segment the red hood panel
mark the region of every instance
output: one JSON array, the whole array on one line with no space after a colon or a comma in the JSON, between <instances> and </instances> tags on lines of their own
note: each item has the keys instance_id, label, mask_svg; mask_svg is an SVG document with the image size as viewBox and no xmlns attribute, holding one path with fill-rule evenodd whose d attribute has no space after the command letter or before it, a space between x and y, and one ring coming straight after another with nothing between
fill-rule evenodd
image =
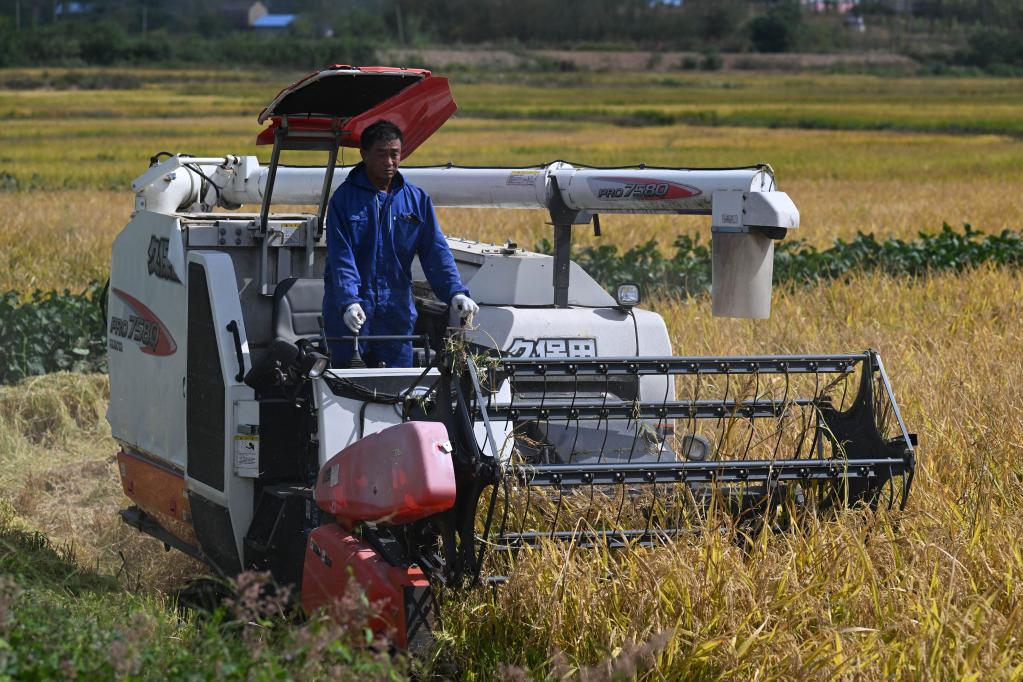
<instances>
[{"instance_id":1,"label":"red hood panel","mask_svg":"<svg viewBox=\"0 0 1023 682\"><path fill-rule=\"evenodd\" d=\"M340 142L341 146L358 147L362 131L371 124L382 119L390 120L402 130L404 136L403 157L407 157L439 128L457 109L447 79L434 76L427 70L336 66L303 79L284 89L260 115L260 122L270 121L270 125L257 136L257 144L272 144L277 129L281 126L283 114L288 117L288 139L295 148L301 148L303 133L312 133L305 139L322 138L322 134L336 128L341 131Z\"/></svg>"}]
</instances>

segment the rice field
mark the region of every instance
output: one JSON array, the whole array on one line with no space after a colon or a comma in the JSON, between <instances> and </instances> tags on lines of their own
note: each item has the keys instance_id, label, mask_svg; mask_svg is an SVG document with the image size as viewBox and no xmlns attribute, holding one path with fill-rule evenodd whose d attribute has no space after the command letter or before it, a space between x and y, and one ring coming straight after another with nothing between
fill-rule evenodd
<instances>
[{"instance_id":1,"label":"rice field","mask_svg":"<svg viewBox=\"0 0 1023 682\"><path fill-rule=\"evenodd\" d=\"M921 438L916 482L906 512L876 515L852 512L740 548L727 537L711 533L662 548L610 555L546 547L522 558L506 587L463 594L449 603L440 642L467 679L611 679L614 672L641 679L1023 679L1023 548L1023 274L985 267L957 275L947 273L911 280L863 274L810 289L777 289L770 321L713 319L708 301L664 299L648 304L665 317L677 353L701 354L881 351L909 428ZM419 150L409 163L522 164L561 158L592 164L728 165L769 161L802 213L801 238L822 246L860 231L903 237L967 222L986 232L1023 228L1023 143L1008 125L997 132L949 133L1018 123L1019 81L873 78L865 76L686 74L675 84L618 74L582 74L582 85L530 75L499 86L465 73L452 86L464 113ZM0 185L11 175L22 189L0 194L0 289L77 288L105 275L110 244L133 208L128 184L157 150L254 154L255 114L287 78L232 74L240 89L227 97L215 73L144 73L139 89L119 91L0 90ZM104 415L107 387L103 376L53 375L0 389L0 493L23 523L61 541L73 541L81 560L121 579L127 590L163 593L197 570L195 564L122 526L115 511L123 504ZM449 234L529 245L548 234L542 214L447 210L441 216ZM654 237L667 247L677 231L707 231L701 221L605 219L603 241L627 247ZM596 110L618 107L675 112L687 108L717 112L718 125L622 125ZM824 113L835 118L834 129L785 127ZM737 112L775 117L721 124ZM595 242L581 230L578 243Z\"/></svg>"},{"instance_id":2,"label":"rice field","mask_svg":"<svg viewBox=\"0 0 1023 682\"><path fill-rule=\"evenodd\" d=\"M1023 142L1011 126L999 134L949 134L929 131L964 129L1001 111L1018 111L1023 101L1014 80L895 79L861 76L729 74L658 76L615 74L500 76L501 85L486 82L481 75L464 74L451 85L462 112L408 160L407 164L524 165L563 159L589 165L733 166L767 162L775 169L780 187L792 195L803 216L799 237L820 246L864 232L909 238L947 223L992 232L1023 226ZM140 73L137 88L122 90L0 90L0 189L0 209L0 289L80 288L106 271L110 243L131 213L130 181L146 169L149 156L163 150L197 154L255 154L265 161L270 150L255 146L257 112L292 75L178 71ZM511 240L530 246L547 235L546 217L538 212L502 212L442 210L441 218L449 233L489 241ZM653 238L668 246L677 232L706 230L700 219L607 216L604 242L629 247ZM692 106L714 112L721 125L620 125L595 110L617 107L659 111ZM822 106L836 117L828 130L800 118ZM0 81L43 77L39 70L0 73ZM766 108L774 114L728 122L727 115ZM595 243L585 230L579 230L579 244ZM524 106L548 110L540 117ZM233 83L227 94L220 78ZM305 154L295 161L314 162Z\"/></svg>"},{"instance_id":3,"label":"rice field","mask_svg":"<svg viewBox=\"0 0 1023 682\"><path fill-rule=\"evenodd\" d=\"M488 163L514 166L562 158L594 165L650 164L703 166L772 163L780 186L796 200L802 220L797 236L821 247L861 232L912 239L919 231L937 231L945 221L956 228L968 223L987 233L1023 226L1023 141L1000 136L962 136L913 133L676 126L623 128L597 123L502 121L463 118L454 120L408 161L412 165L454 161L468 165ZM40 189L0 193L0 290L33 288L80 288L106 271L111 242L131 214L133 198L129 183L148 166L148 156L165 149L197 154L258 152L253 141L258 128L249 119L216 117L118 122L88 120L55 124L52 138L42 133L39 121L11 121L0 133L0 175L10 171L23 184L37 177ZM530 246L550 234L542 212L441 209L440 216L447 233L488 241L512 240ZM667 248L677 232L707 233L704 219L654 216L606 216L604 242L627 247L655 238ZM578 244L597 243L586 230L578 230Z\"/></svg>"}]
</instances>

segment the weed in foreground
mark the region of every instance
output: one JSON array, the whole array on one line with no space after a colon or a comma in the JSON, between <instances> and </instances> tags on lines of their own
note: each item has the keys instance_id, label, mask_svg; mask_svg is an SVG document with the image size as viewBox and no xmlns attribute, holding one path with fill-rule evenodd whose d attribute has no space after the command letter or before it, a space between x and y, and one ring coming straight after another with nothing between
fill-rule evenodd
<instances>
[{"instance_id":1,"label":"weed in foreground","mask_svg":"<svg viewBox=\"0 0 1023 682\"><path fill-rule=\"evenodd\" d=\"M82 566L68 546L54 546L44 535L22 528L9 504L0 505L0 674L15 679L145 679L188 678L245 680L316 679L404 679L404 662L375 647L373 640L354 637L327 618L316 617L295 623L282 607L287 593L271 586L264 574L242 574L236 584L238 589L228 609L219 609L208 618L180 617L172 600L165 597L136 595L124 591L114 578Z\"/></svg>"}]
</instances>

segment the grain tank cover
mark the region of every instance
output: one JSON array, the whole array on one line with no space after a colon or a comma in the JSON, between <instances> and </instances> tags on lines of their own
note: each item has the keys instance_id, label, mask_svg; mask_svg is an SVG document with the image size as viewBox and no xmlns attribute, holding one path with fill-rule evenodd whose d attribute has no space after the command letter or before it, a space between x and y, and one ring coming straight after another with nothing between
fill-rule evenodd
<instances>
[{"instance_id":1,"label":"grain tank cover","mask_svg":"<svg viewBox=\"0 0 1023 682\"><path fill-rule=\"evenodd\" d=\"M403 156L407 156L439 128L457 109L446 78L434 77L429 70L382 67L354 67L346 65L336 65L312 74L284 88L260 114L258 120L269 125L257 138L257 144L273 144L280 129L287 129L287 142L282 148L300 149L321 148L324 134L338 139L341 146L358 147L362 131L371 124L382 119L390 120L402 129L404 137Z\"/></svg>"}]
</instances>

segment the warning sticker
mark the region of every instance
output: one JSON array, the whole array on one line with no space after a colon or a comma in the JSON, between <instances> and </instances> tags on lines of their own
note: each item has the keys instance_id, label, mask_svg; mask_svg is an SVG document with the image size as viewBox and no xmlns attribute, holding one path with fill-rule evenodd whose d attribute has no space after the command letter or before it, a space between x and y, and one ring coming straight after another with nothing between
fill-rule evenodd
<instances>
[{"instance_id":1,"label":"warning sticker","mask_svg":"<svg viewBox=\"0 0 1023 682\"><path fill-rule=\"evenodd\" d=\"M248 435L238 434L234 436L235 448L235 469L238 476L245 477L258 477L259 473L259 445L260 439L258 435Z\"/></svg>"},{"instance_id":2,"label":"warning sticker","mask_svg":"<svg viewBox=\"0 0 1023 682\"><path fill-rule=\"evenodd\" d=\"M533 170L512 170L507 179L506 184L512 186L530 186L535 184L539 171Z\"/></svg>"}]
</instances>

